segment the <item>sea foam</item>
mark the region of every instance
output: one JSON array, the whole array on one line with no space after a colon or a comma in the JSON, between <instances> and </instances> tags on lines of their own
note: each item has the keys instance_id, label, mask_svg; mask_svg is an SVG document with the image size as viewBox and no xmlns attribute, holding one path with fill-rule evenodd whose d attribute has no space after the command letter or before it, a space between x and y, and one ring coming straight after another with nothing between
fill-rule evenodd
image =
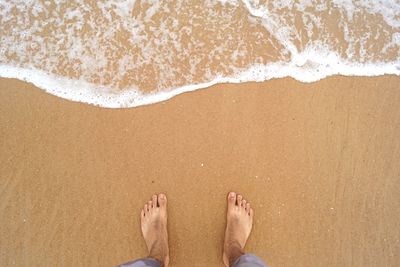
<instances>
[{"instance_id":1,"label":"sea foam","mask_svg":"<svg viewBox=\"0 0 400 267\"><path fill-rule=\"evenodd\" d=\"M29 82L51 94L67 99L112 108L133 107L160 102L182 93L208 87L218 83L260 82L275 78L291 77L302 82L314 82L331 75L362 76L374 76L388 74L400 75L400 4L395 1L319 1L220 1L205 1L197 3L165 3L161 1L107 1L100 3L80 1L6 1L0 2L0 77L15 78Z\"/></svg>"}]
</instances>

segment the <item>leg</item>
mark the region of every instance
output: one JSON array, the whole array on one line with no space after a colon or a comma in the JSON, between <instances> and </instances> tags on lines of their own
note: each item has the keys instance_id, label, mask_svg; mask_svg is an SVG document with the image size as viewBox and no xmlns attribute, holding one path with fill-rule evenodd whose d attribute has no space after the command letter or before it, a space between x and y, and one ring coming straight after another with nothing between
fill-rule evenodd
<instances>
[{"instance_id":1,"label":"leg","mask_svg":"<svg viewBox=\"0 0 400 267\"><path fill-rule=\"evenodd\" d=\"M163 194L157 195L153 195L151 200L145 205L141 212L141 228L144 239L149 252L148 258L141 259L123 264L120 267L167 267L169 263L169 252L167 228L167 197Z\"/></svg>"},{"instance_id":2,"label":"leg","mask_svg":"<svg viewBox=\"0 0 400 267\"><path fill-rule=\"evenodd\" d=\"M267 265L257 256L253 254L244 254L237 259L232 266L233 267L266 267Z\"/></svg>"},{"instance_id":3,"label":"leg","mask_svg":"<svg viewBox=\"0 0 400 267\"><path fill-rule=\"evenodd\" d=\"M251 254L244 254L244 248L247 240L251 232L254 212L250 205L241 195L237 195L233 192L229 192L228 197L227 224L225 234L223 260L225 266L244 267L263 267L267 266L256 256Z\"/></svg>"},{"instance_id":4,"label":"leg","mask_svg":"<svg viewBox=\"0 0 400 267\"><path fill-rule=\"evenodd\" d=\"M118 266L119 267L161 267L161 266L160 262L154 259L150 258L142 258L144 259L140 259L125 263Z\"/></svg>"}]
</instances>

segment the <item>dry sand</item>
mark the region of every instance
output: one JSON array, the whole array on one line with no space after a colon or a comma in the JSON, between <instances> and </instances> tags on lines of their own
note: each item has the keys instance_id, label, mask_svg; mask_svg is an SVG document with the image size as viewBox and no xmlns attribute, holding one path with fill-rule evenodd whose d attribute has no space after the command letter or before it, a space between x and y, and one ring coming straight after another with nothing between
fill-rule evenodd
<instances>
[{"instance_id":1,"label":"dry sand","mask_svg":"<svg viewBox=\"0 0 400 267\"><path fill-rule=\"evenodd\" d=\"M290 79L235 85L219 85L209 89L181 95L163 103L138 108L113 110L68 101L49 95L30 85L16 80L0 79L0 161L0 266L112 266L147 254L141 236L139 222L140 209L153 193L165 192L169 198L169 226L171 253L171 266L222 266L222 245L226 206L225 197L229 190L240 192L251 202L255 210L255 225L246 250L256 253L272 266L400 266L400 77L385 76L376 78L329 78L313 84L302 84Z\"/></svg>"}]
</instances>

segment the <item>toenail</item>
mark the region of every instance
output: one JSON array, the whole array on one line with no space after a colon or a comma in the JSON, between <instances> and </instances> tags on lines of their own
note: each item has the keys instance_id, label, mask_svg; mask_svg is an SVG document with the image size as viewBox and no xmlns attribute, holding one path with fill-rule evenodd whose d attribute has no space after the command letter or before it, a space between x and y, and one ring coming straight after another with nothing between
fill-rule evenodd
<instances>
[{"instance_id":1,"label":"toenail","mask_svg":"<svg viewBox=\"0 0 400 267\"><path fill-rule=\"evenodd\" d=\"M236 196L235 195L235 193L234 192L230 192L229 196L230 195L232 197Z\"/></svg>"}]
</instances>

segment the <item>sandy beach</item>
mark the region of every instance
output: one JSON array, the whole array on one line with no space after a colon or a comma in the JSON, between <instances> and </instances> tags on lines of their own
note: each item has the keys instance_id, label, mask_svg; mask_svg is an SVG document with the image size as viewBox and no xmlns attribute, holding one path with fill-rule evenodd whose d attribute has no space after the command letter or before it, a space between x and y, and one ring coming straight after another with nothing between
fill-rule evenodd
<instances>
[{"instance_id":1,"label":"sandy beach","mask_svg":"<svg viewBox=\"0 0 400 267\"><path fill-rule=\"evenodd\" d=\"M224 84L207 89L181 95L157 104L129 109L107 109L61 99L23 82L10 79L0 79L0 161L0 266L112 266L146 255L146 249L140 233L139 214L143 205L154 193L165 192L169 199L169 229L171 253L171 266L222 266L222 247L226 207L225 196L231 189L241 193L254 205L255 223L246 251L256 253L272 266L400 266L400 102L399 77L384 76L375 78L331 77L309 85L290 79L271 80L264 83Z\"/></svg>"}]
</instances>

